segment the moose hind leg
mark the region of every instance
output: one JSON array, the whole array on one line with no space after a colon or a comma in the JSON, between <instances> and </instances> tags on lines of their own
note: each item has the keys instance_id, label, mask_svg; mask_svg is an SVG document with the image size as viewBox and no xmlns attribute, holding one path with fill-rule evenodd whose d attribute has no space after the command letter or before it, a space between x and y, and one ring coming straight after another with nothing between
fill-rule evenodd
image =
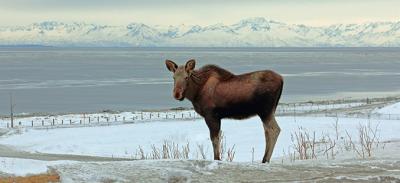
<instances>
[{"instance_id":1,"label":"moose hind leg","mask_svg":"<svg viewBox=\"0 0 400 183\"><path fill-rule=\"evenodd\" d=\"M206 122L210 132L210 138L213 146L214 156L214 160L221 160L220 155L220 141L221 135L220 128L221 124L220 120L206 120Z\"/></svg>"},{"instance_id":2,"label":"moose hind leg","mask_svg":"<svg viewBox=\"0 0 400 183\"><path fill-rule=\"evenodd\" d=\"M265 153L263 158L262 163L268 162L269 163L278 137L280 132L280 128L277 123L273 114L272 114L265 118L261 118L263 123L264 131L265 135L266 145Z\"/></svg>"}]
</instances>

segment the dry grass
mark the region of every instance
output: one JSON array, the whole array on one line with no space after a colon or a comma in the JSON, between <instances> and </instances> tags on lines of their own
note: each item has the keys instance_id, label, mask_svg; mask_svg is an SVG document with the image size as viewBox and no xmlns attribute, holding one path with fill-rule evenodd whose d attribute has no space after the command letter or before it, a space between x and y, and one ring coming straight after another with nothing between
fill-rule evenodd
<instances>
[{"instance_id":1,"label":"dry grass","mask_svg":"<svg viewBox=\"0 0 400 183\"><path fill-rule=\"evenodd\" d=\"M151 159L189 159L199 159L204 160L208 158L206 150L204 144L197 144L197 146L191 146L189 142L188 142L183 145L181 145L172 141L164 140L164 141L160 148L153 144L152 143L150 152L145 152L142 146L138 147L134 156L132 156L136 159L144 160ZM220 155L221 159L230 162L234 161L235 156L235 144L231 147L227 147L225 138L221 134L221 148Z\"/></svg>"},{"instance_id":2,"label":"dry grass","mask_svg":"<svg viewBox=\"0 0 400 183\"><path fill-rule=\"evenodd\" d=\"M366 124L360 124L357 128L357 133L353 135L358 136L358 139L354 140L351 134L345 129L346 135L340 134L338 119L332 126L334 130L334 134L331 136L327 134L321 134L323 135L316 140L315 131L309 132L305 129L301 127L298 128L298 130L291 134L291 138L293 151L291 153L289 150L289 156L291 161L299 160L314 159L322 158L331 159L335 159L338 153L344 151L350 152L354 152L358 157L363 159L366 158L373 157L374 150L378 148L381 144L379 140L378 129L379 124L373 127L370 123Z\"/></svg>"},{"instance_id":3,"label":"dry grass","mask_svg":"<svg viewBox=\"0 0 400 183\"><path fill-rule=\"evenodd\" d=\"M135 154L136 159L184 159L189 159L190 148L189 147L189 143L185 143L187 144L181 146L178 144L174 142L166 141L166 139L160 148L159 148L154 145L155 144L151 145L151 152L149 153L145 153L143 148L141 146L137 149L136 156Z\"/></svg>"},{"instance_id":4,"label":"dry grass","mask_svg":"<svg viewBox=\"0 0 400 183\"><path fill-rule=\"evenodd\" d=\"M55 172L48 172L50 173L34 175L26 176L10 177L6 177L0 178L0 183L46 183L53 182L51 183L60 182L60 176Z\"/></svg>"}]
</instances>

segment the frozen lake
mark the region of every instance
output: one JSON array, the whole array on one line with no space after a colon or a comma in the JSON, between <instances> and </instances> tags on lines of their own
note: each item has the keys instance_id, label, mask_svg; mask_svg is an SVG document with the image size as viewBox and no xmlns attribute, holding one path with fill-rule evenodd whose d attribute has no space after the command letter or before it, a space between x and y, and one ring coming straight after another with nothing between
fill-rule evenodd
<instances>
[{"instance_id":1,"label":"frozen lake","mask_svg":"<svg viewBox=\"0 0 400 183\"><path fill-rule=\"evenodd\" d=\"M400 48L9 48L1 47L0 52L0 114L9 114L9 95L13 92L16 113L29 112L93 112L106 109L119 110L132 110L170 108L191 105L187 101L183 102L174 101L171 95L172 85L172 77L165 67L164 60L171 59L181 64L190 58L195 58L197 62L197 67L212 63L226 68L237 74L256 70L271 69L276 71L285 77L285 87L281 102L289 102L332 98L385 96L389 94L398 94L400 90Z\"/></svg>"}]
</instances>

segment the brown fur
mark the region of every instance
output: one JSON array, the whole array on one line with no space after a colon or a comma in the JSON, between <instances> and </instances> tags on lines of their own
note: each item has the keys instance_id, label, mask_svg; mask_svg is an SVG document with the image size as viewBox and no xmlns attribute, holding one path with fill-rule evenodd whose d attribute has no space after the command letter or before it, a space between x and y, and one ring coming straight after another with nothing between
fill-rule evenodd
<instances>
[{"instance_id":1,"label":"brown fur","mask_svg":"<svg viewBox=\"0 0 400 183\"><path fill-rule=\"evenodd\" d=\"M210 131L210 136L214 150L214 159L220 160L219 147L221 119L225 118L242 119L257 115L261 118L265 130L266 146L264 157L262 162L269 162L275 144L280 131L280 129L275 119L274 114L282 92L283 86L283 78L278 74L270 70L258 71L237 75L233 74L226 70L214 65L208 65L204 66L198 70L193 70L195 64L194 60L190 60L185 66L178 66L171 61L167 66L170 71L174 70L175 85L174 90L174 97L179 100L185 98L189 99L192 103L196 112L204 117Z\"/></svg>"}]
</instances>

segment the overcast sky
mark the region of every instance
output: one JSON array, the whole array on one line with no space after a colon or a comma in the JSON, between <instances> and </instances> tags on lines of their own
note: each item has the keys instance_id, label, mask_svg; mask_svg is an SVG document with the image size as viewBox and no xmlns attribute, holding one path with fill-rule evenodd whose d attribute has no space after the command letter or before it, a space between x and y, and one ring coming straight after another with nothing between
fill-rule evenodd
<instances>
[{"instance_id":1,"label":"overcast sky","mask_svg":"<svg viewBox=\"0 0 400 183\"><path fill-rule=\"evenodd\" d=\"M357 23L371 21L400 21L400 0L284 0L199 0L195 1L187 0L103 0L0 0L0 26L15 25L24 25L36 22L51 20L69 22L75 21L115 25L123 25L132 22L140 22L148 24L174 25L183 24L193 24L206 25L218 23L231 24L236 22L243 18L256 17L264 17L268 19L294 24L319 25L326 25L338 23Z\"/></svg>"}]
</instances>

